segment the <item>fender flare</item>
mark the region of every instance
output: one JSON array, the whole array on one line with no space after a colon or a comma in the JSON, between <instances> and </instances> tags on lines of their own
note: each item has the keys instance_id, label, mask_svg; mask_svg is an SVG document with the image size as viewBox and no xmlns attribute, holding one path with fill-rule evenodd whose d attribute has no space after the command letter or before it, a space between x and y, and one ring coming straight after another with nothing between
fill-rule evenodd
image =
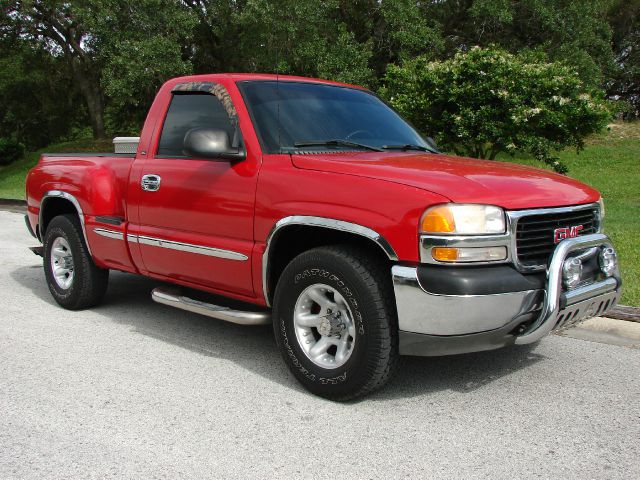
<instances>
[{"instance_id":1,"label":"fender flare","mask_svg":"<svg viewBox=\"0 0 640 480\"><path fill-rule=\"evenodd\" d=\"M48 200L52 198L61 198L70 202L75 208L78 214L85 243L89 254L92 255L87 236L86 231L84 215L83 211L76 197L66 192L59 190L51 190L46 192L41 199L38 222L39 230L41 241L44 241L44 233L41 228L43 224L43 216L44 208Z\"/></svg>"},{"instance_id":2,"label":"fender flare","mask_svg":"<svg viewBox=\"0 0 640 480\"><path fill-rule=\"evenodd\" d=\"M269 292L267 282L267 275L269 264L269 254L272 242L279 231L286 227L293 225L300 225L325 228L355 234L371 240L380 247L391 261L398 261L398 257L395 251L389 242L381 235L377 232L367 227L355 223L323 217L295 215L282 218L275 223L267 238L265 250L262 257L262 285L264 298L267 306L271 306L269 299Z\"/></svg>"}]
</instances>

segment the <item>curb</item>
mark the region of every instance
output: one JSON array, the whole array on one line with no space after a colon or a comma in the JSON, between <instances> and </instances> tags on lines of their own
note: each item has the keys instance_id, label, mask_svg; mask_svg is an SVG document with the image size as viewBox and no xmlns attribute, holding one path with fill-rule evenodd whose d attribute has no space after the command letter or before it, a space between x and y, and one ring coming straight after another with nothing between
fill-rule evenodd
<instances>
[{"instance_id":1,"label":"curb","mask_svg":"<svg viewBox=\"0 0 640 480\"><path fill-rule=\"evenodd\" d=\"M619 320L623 320L640 323L640 308L631 306L617 305L610 310L605 316L611 318Z\"/></svg>"},{"instance_id":2,"label":"curb","mask_svg":"<svg viewBox=\"0 0 640 480\"><path fill-rule=\"evenodd\" d=\"M0 209L15 212L22 213L26 213L27 209L27 204L25 200L10 199L6 199L0 198Z\"/></svg>"},{"instance_id":3,"label":"curb","mask_svg":"<svg viewBox=\"0 0 640 480\"><path fill-rule=\"evenodd\" d=\"M617 305L608 312L604 317L620 320L622 320L640 323L640 307L636 307L620 305ZM27 204L25 200L9 199L4 199L0 198L0 209L12 211L20 213L22 212L26 212Z\"/></svg>"},{"instance_id":4,"label":"curb","mask_svg":"<svg viewBox=\"0 0 640 480\"><path fill-rule=\"evenodd\" d=\"M13 199L8 199L0 198L0 206L6 206L4 205L11 206L22 206L26 207L26 205L27 205L25 200Z\"/></svg>"},{"instance_id":5,"label":"curb","mask_svg":"<svg viewBox=\"0 0 640 480\"><path fill-rule=\"evenodd\" d=\"M581 340L631 348L640 349L640 323L632 322L604 317L593 317L561 331L557 332L557 335Z\"/></svg>"}]
</instances>

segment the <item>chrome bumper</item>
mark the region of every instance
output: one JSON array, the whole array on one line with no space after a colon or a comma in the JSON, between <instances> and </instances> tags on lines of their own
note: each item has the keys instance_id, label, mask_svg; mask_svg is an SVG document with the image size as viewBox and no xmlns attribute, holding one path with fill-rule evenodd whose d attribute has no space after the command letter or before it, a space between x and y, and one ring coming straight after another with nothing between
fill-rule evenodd
<instances>
[{"instance_id":1,"label":"chrome bumper","mask_svg":"<svg viewBox=\"0 0 640 480\"><path fill-rule=\"evenodd\" d=\"M583 319L602 314L619 300L621 283L619 270L612 276L600 281L563 292L562 283L562 265L571 253L593 247L611 247L610 239L604 234L597 233L562 241L556 249L548 268L545 290L529 290L488 295L441 295L427 292L420 283L416 268L397 265L392 268L400 334L400 353L415 355L438 355L490 349L512 344L526 344L535 342L554 330ZM420 344L424 344L425 351L421 351ZM441 348L432 348L440 342ZM446 344L452 345L452 349L447 349Z\"/></svg>"}]
</instances>

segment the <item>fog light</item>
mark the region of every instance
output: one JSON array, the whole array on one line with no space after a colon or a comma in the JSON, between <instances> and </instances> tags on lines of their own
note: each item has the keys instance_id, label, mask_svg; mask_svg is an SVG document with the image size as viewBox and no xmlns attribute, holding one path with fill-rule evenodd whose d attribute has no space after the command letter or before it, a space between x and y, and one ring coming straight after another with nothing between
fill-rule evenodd
<instances>
[{"instance_id":1,"label":"fog light","mask_svg":"<svg viewBox=\"0 0 640 480\"><path fill-rule=\"evenodd\" d=\"M436 260L442 262L486 262L506 260L507 256L507 252L506 247L501 246L499 247L473 247L469 248L435 247L432 250L432 257Z\"/></svg>"},{"instance_id":2,"label":"fog light","mask_svg":"<svg viewBox=\"0 0 640 480\"><path fill-rule=\"evenodd\" d=\"M562 268L563 276L563 284L567 289L571 289L575 287L580 283L582 272L582 263L580 259L576 258L570 258L565 261Z\"/></svg>"},{"instance_id":3,"label":"fog light","mask_svg":"<svg viewBox=\"0 0 640 480\"><path fill-rule=\"evenodd\" d=\"M601 249L599 256L599 265L602 272L608 277L613 275L617 267L617 255L614 249L610 247Z\"/></svg>"}]
</instances>

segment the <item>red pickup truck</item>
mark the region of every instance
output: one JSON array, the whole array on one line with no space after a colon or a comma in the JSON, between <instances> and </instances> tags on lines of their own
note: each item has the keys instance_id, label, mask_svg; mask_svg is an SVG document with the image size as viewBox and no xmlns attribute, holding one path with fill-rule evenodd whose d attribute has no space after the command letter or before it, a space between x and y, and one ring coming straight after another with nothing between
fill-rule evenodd
<instances>
[{"instance_id":1,"label":"red pickup truck","mask_svg":"<svg viewBox=\"0 0 640 480\"><path fill-rule=\"evenodd\" d=\"M250 74L217 74L172 79L162 86L149 112L134 154L45 154L27 176L28 228L44 245L33 250L43 255L46 280L54 300L67 309L83 309L97 304L105 293L111 268L167 281L169 286L154 289L151 297L160 303L240 324L272 324L277 343L293 375L311 392L336 400L359 397L385 384L402 355L447 355L536 342L552 330L604 312L618 301L621 285L616 254L609 238L602 233L604 208L598 191L564 176L524 166L446 156L375 95L360 87L307 78Z\"/></svg>"}]
</instances>

